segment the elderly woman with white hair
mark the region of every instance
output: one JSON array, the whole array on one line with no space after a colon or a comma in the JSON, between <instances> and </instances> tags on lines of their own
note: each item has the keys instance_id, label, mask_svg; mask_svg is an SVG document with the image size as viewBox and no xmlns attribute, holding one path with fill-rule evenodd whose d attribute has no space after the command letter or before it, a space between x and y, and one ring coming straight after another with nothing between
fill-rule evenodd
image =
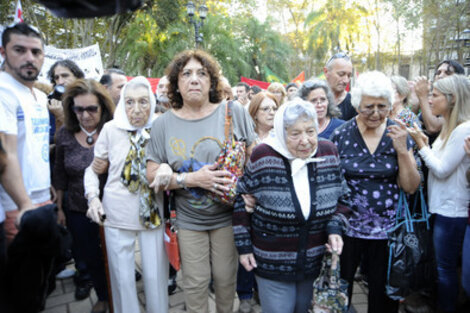
<instances>
[{"instance_id":1,"label":"elderly woman with white hair","mask_svg":"<svg viewBox=\"0 0 470 313\"><path fill-rule=\"evenodd\" d=\"M387 118L393 105L394 92L390 79L380 72L375 71L365 73L359 76L356 86L352 91L352 104L359 114L335 130L330 139L337 145L345 178L351 190L351 206L352 214L349 218L349 225L344 238L344 249L341 259L341 276L349 282L349 298L352 294L353 278L362 257L369 265L369 276L368 313L398 312L398 303L388 298L385 293L386 275L388 260L387 233L394 225L400 188L409 193L414 193L420 184L420 177L412 151L412 141L407 135L406 126L400 121L395 122Z\"/></svg>"},{"instance_id":2,"label":"elderly woman with white hair","mask_svg":"<svg viewBox=\"0 0 470 313\"><path fill-rule=\"evenodd\" d=\"M168 312L168 296L167 292L168 262L164 248L162 220L162 212L157 206L154 191L149 186L146 176L146 165L145 148L150 138L149 132L153 121L156 102L149 83L144 77L136 77L124 86L112 121L105 124L95 145L93 163L86 169L84 178L85 192L89 207L87 214L95 223L104 224L114 312L124 313L140 312L135 281L135 244L138 237L143 269L143 278L146 297L146 313ZM108 174L101 202L98 175L104 173Z\"/></svg>"},{"instance_id":3,"label":"elderly woman with white hair","mask_svg":"<svg viewBox=\"0 0 470 313\"><path fill-rule=\"evenodd\" d=\"M244 174L237 184L237 196L233 216L233 229L241 263L247 271L254 270L263 312L278 313L307 312L312 300L313 288L313 281L319 275L326 242L328 249L341 254L343 244L342 231L346 220L343 214L348 209L348 188L341 172L340 162L336 147L329 141L318 137L318 127L315 107L298 97L280 107L275 116L273 132L259 145L255 148L248 163ZM248 213L248 205L243 199L248 194L255 198L256 204L252 214Z\"/></svg>"}]
</instances>

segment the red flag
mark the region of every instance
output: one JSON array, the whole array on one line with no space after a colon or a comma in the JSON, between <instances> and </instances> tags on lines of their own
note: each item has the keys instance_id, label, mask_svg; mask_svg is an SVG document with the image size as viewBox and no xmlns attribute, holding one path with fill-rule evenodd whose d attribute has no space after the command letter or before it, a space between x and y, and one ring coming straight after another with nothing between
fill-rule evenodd
<instances>
[{"instance_id":1,"label":"red flag","mask_svg":"<svg viewBox=\"0 0 470 313\"><path fill-rule=\"evenodd\" d=\"M260 88L265 90L269 87L270 83L268 82L260 81L252 79L247 78L242 76L241 78L241 82L245 82L246 83L250 86L256 85L256 86L260 87Z\"/></svg>"},{"instance_id":2,"label":"red flag","mask_svg":"<svg viewBox=\"0 0 470 313\"><path fill-rule=\"evenodd\" d=\"M301 85L305 80L305 73L303 70L297 77L292 80L292 82L297 83L295 84Z\"/></svg>"},{"instance_id":3,"label":"red flag","mask_svg":"<svg viewBox=\"0 0 470 313\"><path fill-rule=\"evenodd\" d=\"M14 21L15 23L22 22L23 22L23 18L22 13L23 13L21 4L20 0L18 0L17 3L15 11Z\"/></svg>"}]
</instances>

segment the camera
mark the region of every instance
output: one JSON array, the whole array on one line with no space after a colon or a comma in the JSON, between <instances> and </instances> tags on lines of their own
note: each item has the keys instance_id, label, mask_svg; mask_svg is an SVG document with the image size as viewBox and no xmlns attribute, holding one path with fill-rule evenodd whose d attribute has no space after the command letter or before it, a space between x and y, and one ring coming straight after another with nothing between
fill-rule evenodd
<instances>
[{"instance_id":1,"label":"camera","mask_svg":"<svg viewBox=\"0 0 470 313\"><path fill-rule=\"evenodd\" d=\"M62 85L57 85L53 88L55 89L48 95L48 98L49 100L54 99L60 101L62 100L62 97L65 92L65 87Z\"/></svg>"}]
</instances>

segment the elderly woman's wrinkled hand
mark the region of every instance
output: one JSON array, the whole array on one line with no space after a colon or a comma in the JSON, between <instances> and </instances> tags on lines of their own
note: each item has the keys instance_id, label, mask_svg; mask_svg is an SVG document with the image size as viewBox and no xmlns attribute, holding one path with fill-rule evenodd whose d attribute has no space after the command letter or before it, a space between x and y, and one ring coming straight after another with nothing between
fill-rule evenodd
<instances>
[{"instance_id":1,"label":"elderly woman's wrinkled hand","mask_svg":"<svg viewBox=\"0 0 470 313\"><path fill-rule=\"evenodd\" d=\"M105 220L106 216L101 202L98 197L94 197L89 203L87 213L86 212L87 217L91 219L94 222L102 226L102 222Z\"/></svg>"},{"instance_id":2,"label":"elderly woman's wrinkled hand","mask_svg":"<svg viewBox=\"0 0 470 313\"><path fill-rule=\"evenodd\" d=\"M103 159L96 157L94 157L92 164L92 168L94 172L98 174L102 174L106 173L109 165L109 161L107 159Z\"/></svg>"},{"instance_id":3,"label":"elderly woman's wrinkled hand","mask_svg":"<svg viewBox=\"0 0 470 313\"><path fill-rule=\"evenodd\" d=\"M427 98L429 93L430 88L429 87L429 82L426 77L427 76L419 76L421 77L417 77L414 82L414 90L418 98Z\"/></svg>"},{"instance_id":4,"label":"elderly woman's wrinkled hand","mask_svg":"<svg viewBox=\"0 0 470 313\"><path fill-rule=\"evenodd\" d=\"M254 256L253 253L247 253L249 254L244 254L240 255L239 259L240 263L248 272L253 270L253 269L257 267L257 264Z\"/></svg>"},{"instance_id":5,"label":"elderly woman's wrinkled hand","mask_svg":"<svg viewBox=\"0 0 470 313\"><path fill-rule=\"evenodd\" d=\"M394 149L399 153L406 153L408 152L407 141L407 129L405 124L401 121L397 119L394 121L398 124L394 125L391 125L387 128L388 132L387 136L391 138L393 142Z\"/></svg>"},{"instance_id":6,"label":"elderly woman's wrinkled hand","mask_svg":"<svg viewBox=\"0 0 470 313\"><path fill-rule=\"evenodd\" d=\"M192 173L194 179L193 180L198 186L202 188L210 191L222 196L225 192L230 190L230 187L233 182L231 173L226 170L217 170L217 163L215 163L210 165L206 165L197 171Z\"/></svg>"},{"instance_id":7,"label":"elderly woman's wrinkled hand","mask_svg":"<svg viewBox=\"0 0 470 313\"><path fill-rule=\"evenodd\" d=\"M338 253L336 254L341 255L343 247L344 244L341 236L337 234L330 234L328 237L328 243L325 244L326 247L328 252L332 253L333 252Z\"/></svg>"},{"instance_id":8,"label":"elderly woman's wrinkled hand","mask_svg":"<svg viewBox=\"0 0 470 313\"><path fill-rule=\"evenodd\" d=\"M410 135L416 143L418 147L418 149L420 149L426 146L428 146L429 139L428 138L423 132L420 128L417 123L414 123L413 128L407 128L407 130Z\"/></svg>"},{"instance_id":9,"label":"elderly woman's wrinkled hand","mask_svg":"<svg viewBox=\"0 0 470 313\"><path fill-rule=\"evenodd\" d=\"M256 199L252 195L248 194L241 194L242 197L245 203L245 209L247 212L248 213L253 213L254 211L254 207L256 203Z\"/></svg>"},{"instance_id":10,"label":"elderly woman's wrinkled hand","mask_svg":"<svg viewBox=\"0 0 470 313\"><path fill-rule=\"evenodd\" d=\"M162 190L167 190L171 182L173 171L171 167L167 164L163 162L158 168L155 174L155 177L153 181L148 187L153 188L156 193Z\"/></svg>"}]
</instances>

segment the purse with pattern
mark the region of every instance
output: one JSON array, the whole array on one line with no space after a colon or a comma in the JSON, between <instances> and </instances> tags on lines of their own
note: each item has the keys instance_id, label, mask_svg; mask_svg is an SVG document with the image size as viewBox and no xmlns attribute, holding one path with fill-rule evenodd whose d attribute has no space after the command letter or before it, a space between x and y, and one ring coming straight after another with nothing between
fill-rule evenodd
<instances>
[{"instance_id":1,"label":"purse with pattern","mask_svg":"<svg viewBox=\"0 0 470 313\"><path fill-rule=\"evenodd\" d=\"M340 278L340 262L338 254L334 252L332 253L326 252L322 262L322 268L319 277L314 281L313 298L312 304L313 306L311 312L316 313L343 313L348 311L348 304L349 300L347 291L348 287L348 283L344 280Z\"/></svg>"},{"instance_id":2,"label":"purse with pattern","mask_svg":"<svg viewBox=\"0 0 470 313\"><path fill-rule=\"evenodd\" d=\"M245 142L241 141L235 141L233 133L232 111L233 101L226 102L225 127L225 140L221 151L216 161L218 165L217 169L230 171L231 175L232 183L229 191L224 192L222 196L212 192L208 192L208 197L215 201L233 206L236 194L236 185L239 178L243 173L245 163L246 147Z\"/></svg>"}]
</instances>

